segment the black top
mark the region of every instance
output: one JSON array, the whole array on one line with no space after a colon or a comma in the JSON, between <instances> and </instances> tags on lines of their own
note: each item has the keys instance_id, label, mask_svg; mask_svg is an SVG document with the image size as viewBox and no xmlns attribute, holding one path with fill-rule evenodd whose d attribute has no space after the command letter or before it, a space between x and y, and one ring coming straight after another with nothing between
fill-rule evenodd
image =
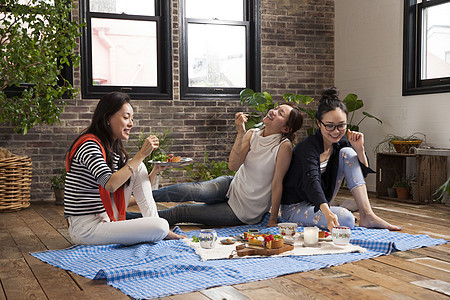
<instances>
[{"instance_id":1,"label":"black top","mask_svg":"<svg viewBox=\"0 0 450 300\"><path fill-rule=\"evenodd\" d=\"M295 146L293 150L292 160L289 168L284 178L281 204L287 205L307 201L315 206L315 212L319 211L321 203L329 203L332 199L333 193L335 189L339 160L339 153L342 148L352 146L345 135L339 142L333 144L333 151L328 161L325 172L321 175L320 164L320 154L324 152L323 138L320 130L317 130L314 135L309 136ZM364 177L369 173L376 173L360 162L360 164Z\"/></svg>"}]
</instances>

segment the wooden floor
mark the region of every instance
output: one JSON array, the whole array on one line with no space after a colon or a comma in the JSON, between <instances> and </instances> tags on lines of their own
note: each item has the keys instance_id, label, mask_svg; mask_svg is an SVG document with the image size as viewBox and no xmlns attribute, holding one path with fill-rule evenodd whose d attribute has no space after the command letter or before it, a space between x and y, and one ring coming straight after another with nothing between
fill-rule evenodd
<instances>
[{"instance_id":1,"label":"wooden floor","mask_svg":"<svg viewBox=\"0 0 450 300\"><path fill-rule=\"evenodd\" d=\"M264 299L371 299L450 299L450 244L407 251L330 268L288 275L268 280L214 288L198 292L168 297L163 299ZM62 216L63 208L50 202L33 203L29 208L14 213L0 213L0 299L130 299L126 295L114 288L107 285L105 280L90 280L70 272L52 266L30 256L29 252L66 248L71 245L65 221ZM424 206L396 203L378 199L371 199L376 214L403 228L403 232L414 234L427 234L433 237L449 239L450 207L438 204ZM183 230L199 229L192 226L185 226ZM338 202L343 200L347 195L340 195ZM439 289L444 292L437 292L432 289Z\"/></svg>"}]
</instances>

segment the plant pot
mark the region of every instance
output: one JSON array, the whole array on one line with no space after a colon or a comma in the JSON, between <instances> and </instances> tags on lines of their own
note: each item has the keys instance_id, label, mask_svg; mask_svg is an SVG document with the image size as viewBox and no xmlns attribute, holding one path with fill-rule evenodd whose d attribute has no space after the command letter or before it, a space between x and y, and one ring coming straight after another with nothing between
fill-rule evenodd
<instances>
[{"instance_id":1,"label":"plant pot","mask_svg":"<svg viewBox=\"0 0 450 300\"><path fill-rule=\"evenodd\" d=\"M421 145L422 141L423 140L405 141L401 141L395 140L397 141L391 141L391 143L394 147L397 152L400 153L409 153L411 147L418 147Z\"/></svg>"},{"instance_id":2,"label":"plant pot","mask_svg":"<svg viewBox=\"0 0 450 300\"><path fill-rule=\"evenodd\" d=\"M388 197L394 198L398 198L397 197L396 189L391 187L392 188L387 188Z\"/></svg>"},{"instance_id":3,"label":"plant pot","mask_svg":"<svg viewBox=\"0 0 450 300\"><path fill-rule=\"evenodd\" d=\"M56 205L64 205L64 189L54 188L55 202Z\"/></svg>"},{"instance_id":4,"label":"plant pot","mask_svg":"<svg viewBox=\"0 0 450 300\"><path fill-rule=\"evenodd\" d=\"M396 187L395 189L397 194L397 198L400 199L409 199L409 188L407 187Z\"/></svg>"}]
</instances>

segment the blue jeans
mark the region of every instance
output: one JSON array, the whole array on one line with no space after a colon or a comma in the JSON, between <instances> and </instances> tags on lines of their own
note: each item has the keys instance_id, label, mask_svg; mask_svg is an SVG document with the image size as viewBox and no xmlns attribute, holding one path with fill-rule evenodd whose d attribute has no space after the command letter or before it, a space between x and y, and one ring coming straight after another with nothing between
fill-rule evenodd
<instances>
[{"instance_id":1,"label":"blue jeans","mask_svg":"<svg viewBox=\"0 0 450 300\"><path fill-rule=\"evenodd\" d=\"M214 226L233 225L231 226L243 224L236 216L228 204L228 199L226 196L229 186L233 178L232 176L221 176L212 180L203 182L182 183L158 189L153 191L153 197L156 202L189 202L187 201L204 202L200 204L180 204L171 208L159 211L158 213L160 217L166 219L170 225L183 222L191 222ZM130 214L127 218L133 216Z\"/></svg>"},{"instance_id":2,"label":"blue jeans","mask_svg":"<svg viewBox=\"0 0 450 300\"><path fill-rule=\"evenodd\" d=\"M340 150L339 157L339 163L335 189L333 196L333 198L337 195L343 178L345 177L348 188L352 191L355 187L366 184L364 178L355 150L349 147L345 147ZM289 205L281 205L281 211L282 217L292 222L294 222L302 226L316 226L322 229L327 229L327 220L320 210L314 213L314 207L309 201L302 201L302 202ZM338 221L340 225L354 228L355 223L355 219L352 213L345 208L333 206L329 209L338 216Z\"/></svg>"}]
</instances>

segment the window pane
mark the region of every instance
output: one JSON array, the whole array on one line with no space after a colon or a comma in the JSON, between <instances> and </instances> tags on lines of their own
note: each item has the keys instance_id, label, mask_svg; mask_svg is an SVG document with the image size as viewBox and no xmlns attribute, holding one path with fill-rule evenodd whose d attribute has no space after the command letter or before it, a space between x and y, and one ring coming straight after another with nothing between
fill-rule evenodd
<instances>
[{"instance_id":1,"label":"window pane","mask_svg":"<svg viewBox=\"0 0 450 300\"><path fill-rule=\"evenodd\" d=\"M450 50L450 3L442 4L423 9L422 52L422 74L421 79L429 79L446 77L450 77L450 63L446 55Z\"/></svg>"},{"instance_id":2,"label":"window pane","mask_svg":"<svg viewBox=\"0 0 450 300\"><path fill-rule=\"evenodd\" d=\"M244 15L243 11L244 7L243 0L186 0L186 18L214 19L223 20L243 21Z\"/></svg>"},{"instance_id":3,"label":"window pane","mask_svg":"<svg viewBox=\"0 0 450 300\"><path fill-rule=\"evenodd\" d=\"M140 15L155 16L155 1L145 0L91 0L90 3L90 12L116 13L120 14L124 13L127 14Z\"/></svg>"},{"instance_id":4,"label":"window pane","mask_svg":"<svg viewBox=\"0 0 450 300\"><path fill-rule=\"evenodd\" d=\"M188 24L188 75L190 87L246 87L246 71L245 26Z\"/></svg>"},{"instance_id":5,"label":"window pane","mask_svg":"<svg viewBox=\"0 0 450 300\"><path fill-rule=\"evenodd\" d=\"M100 19L92 18L92 70L94 85L137 86L157 86L157 56L156 33L156 22L148 21L134 21L122 20Z\"/></svg>"}]
</instances>

